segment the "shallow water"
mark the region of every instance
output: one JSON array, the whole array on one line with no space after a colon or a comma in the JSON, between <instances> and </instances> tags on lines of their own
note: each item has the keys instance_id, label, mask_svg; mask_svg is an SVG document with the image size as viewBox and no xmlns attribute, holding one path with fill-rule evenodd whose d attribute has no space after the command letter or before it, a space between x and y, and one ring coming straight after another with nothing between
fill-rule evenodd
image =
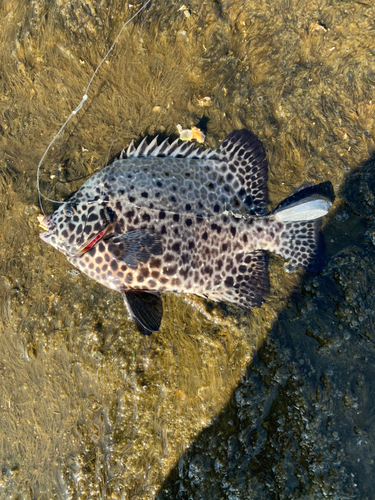
<instances>
[{"instance_id":1,"label":"shallow water","mask_svg":"<svg viewBox=\"0 0 375 500\"><path fill-rule=\"evenodd\" d=\"M143 339L127 316L121 297L77 273L59 253L39 240L37 218L36 166L50 140L80 101L93 70L108 49L123 23L137 9L120 0L54 2L9 0L0 4L1 67L0 232L0 409L0 497L23 499L78 498L204 499L373 498L375 494L374 315L375 209L374 136L375 34L373 24L375 10L371 2L289 1L197 1L183 2L157 0L125 30L115 50L95 80L84 108L71 122L46 159L41 172L43 194L64 199L133 139L153 134L176 135L178 122L185 128L199 124L207 127L206 145L216 147L231 130L245 127L256 133L264 143L270 165L270 198L273 206L306 180L331 181L337 197L324 229L329 260L320 276L285 273L282 259L270 258L271 293L263 307L245 315L233 307L213 305L193 298L205 316L179 296L164 296L165 315L161 331Z\"/></svg>"}]
</instances>

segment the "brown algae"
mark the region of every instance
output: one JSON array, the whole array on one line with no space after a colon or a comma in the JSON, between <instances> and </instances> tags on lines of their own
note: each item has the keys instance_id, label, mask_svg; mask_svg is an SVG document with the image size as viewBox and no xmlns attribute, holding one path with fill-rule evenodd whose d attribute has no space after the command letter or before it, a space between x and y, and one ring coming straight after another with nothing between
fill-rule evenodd
<instances>
[{"instance_id":1,"label":"brown algae","mask_svg":"<svg viewBox=\"0 0 375 500\"><path fill-rule=\"evenodd\" d=\"M202 498L242 498L245 490L257 498L346 498L373 498L374 463L370 451L374 446L372 390L374 285L373 214L373 175L370 167L352 176L374 150L374 7L369 3L314 1L194 1L187 3L188 17L175 1L156 1L123 32L115 51L92 86L92 98L68 126L40 170L43 193L54 199L64 199L132 140L155 134L175 135L177 122L187 129L206 121L206 145L215 148L232 129L248 128L258 135L264 144L271 167L269 189L274 206L305 181L331 181L338 195L325 231L330 262L321 276L303 278L301 273L286 274L277 257L269 263L272 294L262 308L247 314L196 299L205 317L179 297L164 297L170 319L159 334L144 341L123 313L122 298L74 272L69 263L38 241L36 167L53 135L81 100L87 82L124 22L137 8L121 0L53 2L10 0L1 4L0 209L0 322L1 494L4 498L156 498ZM199 104L209 96L209 107ZM54 206L45 204L49 214Z\"/></svg>"}]
</instances>

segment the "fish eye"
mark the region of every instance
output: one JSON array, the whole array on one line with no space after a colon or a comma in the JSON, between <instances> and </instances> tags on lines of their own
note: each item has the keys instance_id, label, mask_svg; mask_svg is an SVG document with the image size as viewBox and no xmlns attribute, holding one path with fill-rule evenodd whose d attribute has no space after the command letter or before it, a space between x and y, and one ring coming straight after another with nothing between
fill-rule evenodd
<instances>
[{"instance_id":1,"label":"fish eye","mask_svg":"<svg viewBox=\"0 0 375 500\"><path fill-rule=\"evenodd\" d=\"M73 217L76 212L76 211L72 206L68 206L70 207L63 208L63 212L66 217Z\"/></svg>"},{"instance_id":2,"label":"fish eye","mask_svg":"<svg viewBox=\"0 0 375 500\"><path fill-rule=\"evenodd\" d=\"M110 223L114 222L117 218L116 214L110 207L106 206L103 208L104 216L106 222Z\"/></svg>"}]
</instances>

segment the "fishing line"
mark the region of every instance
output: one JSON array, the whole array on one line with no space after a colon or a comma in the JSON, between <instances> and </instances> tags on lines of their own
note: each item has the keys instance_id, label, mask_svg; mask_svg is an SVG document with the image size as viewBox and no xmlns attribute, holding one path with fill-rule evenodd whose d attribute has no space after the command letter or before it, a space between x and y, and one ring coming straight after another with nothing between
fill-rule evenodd
<instances>
[{"instance_id":1,"label":"fishing line","mask_svg":"<svg viewBox=\"0 0 375 500\"><path fill-rule=\"evenodd\" d=\"M108 151L106 164L105 165L107 166L109 162L110 156L109 156L113 145L117 140L118 139L114 139L112 142Z\"/></svg>"},{"instance_id":2,"label":"fishing line","mask_svg":"<svg viewBox=\"0 0 375 500\"><path fill-rule=\"evenodd\" d=\"M116 44L124 29L128 24L153 0L147 0L131 18L125 22L119 32L110 48L99 64L96 68L87 86L84 94L80 102L77 107L73 110L60 129L52 140L46 149L38 165L37 170L37 187L38 193L39 205L43 214L46 215L43 208L42 203L42 198L48 201L61 204L66 202L54 200L49 198L41 193L40 188L40 169L44 159L52 146L65 128L68 123L71 119L82 107L84 103L88 98L88 92L94 79L100 68L111 52Z\"/></svg>"}]
</instances>

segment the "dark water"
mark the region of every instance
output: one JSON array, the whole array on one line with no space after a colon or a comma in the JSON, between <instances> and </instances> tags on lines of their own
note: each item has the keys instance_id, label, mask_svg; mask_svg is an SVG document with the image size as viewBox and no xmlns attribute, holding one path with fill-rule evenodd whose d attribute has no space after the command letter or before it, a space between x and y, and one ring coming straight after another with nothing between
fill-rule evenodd
<instances>
[{"instance_id":1,"label":"dark water","mask_svg":"<svg viewBox=\"0 0 375 500\"><path fill-rule=\"evenodd\" d=\"M194 298L196 309L178 296L164 296L165 316L161 331L150 338L142 338L127 317L121 297L78 274L61 255L38 240L36 166L52 137L81 99L90 77L126 19L137 9L121 0L0 2L0 143L0 497L19 499L83 498L164 499L274 499L347 498L370 499L375 497L374 333L375 192L374 151L375 9L370 2L302 1L185 1L156 1L125 30L111 58L104 64L80 113L72 120L44 162L41 173L43 192L50 197L65 198L132 140L151 134L177 135L176 124L205 126L207 146L214 147L232 130L244 127L256 133L264 143L270 165L270 198L274 205L304 181L332 181L337 198L324 227L328 259L326 269L318 276L285 273L282 259L270 258L271 293L263 307L245 315L233 307L209 304Z\"/></svg>"}]
</instances>

